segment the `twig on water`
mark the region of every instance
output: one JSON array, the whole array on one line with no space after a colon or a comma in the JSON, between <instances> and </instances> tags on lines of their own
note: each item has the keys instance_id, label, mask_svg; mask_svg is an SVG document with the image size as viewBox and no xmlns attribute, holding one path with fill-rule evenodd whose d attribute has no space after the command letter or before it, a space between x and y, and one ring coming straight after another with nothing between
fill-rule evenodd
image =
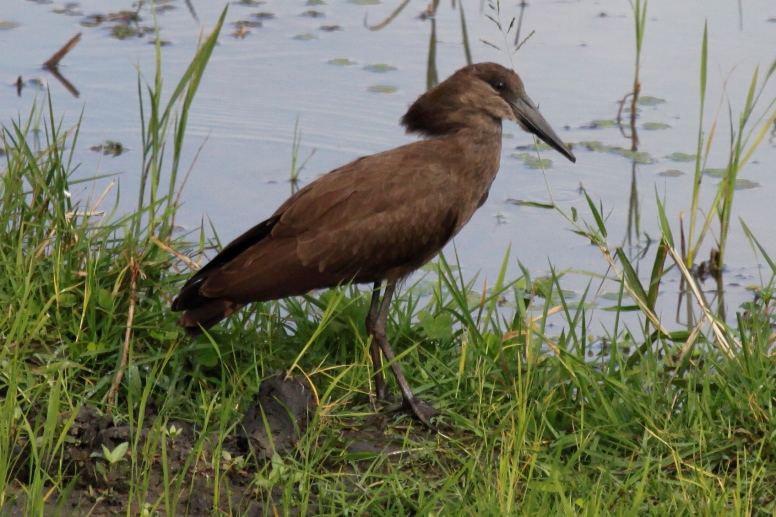
<instances>
[{"instance_id":1,"label":"twig on water","mask_svg":"<svg viewBox=\"0 0 776 517\"><path fill-rule=\"evenodd\" d=\"M51 70L56 70L59 63L70 50L80 41L81 37L81 33L80 32L72 38L50 58L43 64L44 68Z\"/></svg>"}]
</instances>

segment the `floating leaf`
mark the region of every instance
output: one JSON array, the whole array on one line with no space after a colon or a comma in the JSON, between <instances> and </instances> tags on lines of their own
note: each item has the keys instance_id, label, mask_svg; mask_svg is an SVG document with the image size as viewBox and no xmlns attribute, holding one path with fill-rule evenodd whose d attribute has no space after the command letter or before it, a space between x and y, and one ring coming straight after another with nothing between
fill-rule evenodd
<instances>
[{"instance_id":1,"label":"floating leaf","mask_svg":"<svg viewBox=\"0 0 776 517\"><path fill-rule=\"evenodd\" d=\"M616 121L612 119L601 119L599 120L595 120L591 121L588 125L583 126L583 129L599 129L610 128L615 127Z\"/></svg>"},{"instance_id":2,"label":"floating leaf","mask_svg":"<svg viewBox=\"0 0 776 517\"><path fill-rule=\"evenodd\" d=\"M526 166L533 169L546 169L551 168L552 160L547 158L541 159L537 158L534 154L528 153L512 153L511 156L518 159L523 160Z\"/></svg>"},{"instance_id":3,"label":"floating leaf","mask_svg":"<svg viewBox=\"0 0 776 517\"><path fill-rule=\"evenodd\" d=\"M665 156L670 160L677 162L691 162L696 160L696 154L690 154L682 152L675 152L670 155Z\"/></svg>"},{"instance_id":4,"label":"floating leaf","mask_svg":"<svg viewBox=\"0 0 776 517\"><path fill-rule=\"evenodd\" d=\"M669 169L659 173L659 175L667 177L677 177L681 176L685 174L683 171L676 169Z\"/></svg>"},{"instance_id":5,"label":"floating leaf","mask_svg":"<svg viewBox=\"0 0 776 517\"><path fill-rule=\"evenodd\" d=\"M366 70L377 73L383 73L391 71L397 70L397 68L393 66L387 64L381 63L376 64L367 65L363 68Z\"/></svg>"},{"instance_id":6,"label":"floating leaf","mask_svg":"<svg viewBox=\"0 0 776 517\"><path fill-rule=\"evenodd\" d=\"M647 152L641 151L634 151L620 147L611 147L608 152L622 156L627 158L637 163L642 164L650 164L656 162Z\"/></svg>"},{"instance_id":7,"label":"floating leaf","mask_svg":"<svg viewBox=\"0 0 776 517\"><path fill-rule=\"evenodd\" d=\"M376 93L392 93L397 91L397 87L389 85L373 85L368 88L368 91Z\"/></svg>"},{"instance_id":8,"label":"floating leaf","mask_svg":"<svg viewBox=\"0 0 776 517\"><path fill-rule=\"evenodd\" d=\"M527 151L530 152L535 152L538 148L538 150L543 151L547 150L548 151L552 149L549 145L541 141L536 141L535 144L529 144L517 146L514 148L517 150Z\"/></svg>"},{"instance_id":9,"label":"floating leaf","mask_svg":"<svg viewBox=\"0 0 776 517\"><path fill-rule=\"evenodd\" d=\"M740 190L750 189L760 187L759 183L749 180L741 178L736 179L735 185L735 189Z\"/></svg>"},{"instance_id":10,"label":"floating leaf","mask_svg":"<svg viewBox=\"0 0 776 517\"><path fill-rule=\"evenodd\" d=\"M4 30L13 29L19 27L19 24L14 22L6 21L0 21L0 30Z\"/></svg>"},{"instance_id":11,"label":"floating leaf","mask_svg":"<svg viewBox=\"0 0 776 517\"><path fill-rule=\"evenodd\" d=\"M347 58L336 58L328 61L328 64L339 66L348 66L357 64L358 63Z\"/></svg>"},{"instance_id":12,"label":"floating leaf","mask_svg":"<svg viewBox=\"0 0 776 517\"><path fill-rule=\"evenodd\" d=\"M380 0L349 0L350 2L351 3L359 5L376 5L380 4Z\"/></svg>"},{"instance_id":13,"label":"floating leaf","mask_svg":"<svg viewBox=\"0 0 776 517\"><path fill-rule=\"evenodd\" d=\"M597 152L607 152L611 147L606 145L599 141L584 141L579 144L589 150Z\"/></svg>"},{"instance_id":14,"label":"floating leaf","mask_svg":"<svg viewBox=\"0 0 776 517\"><path fill-rule=\"evenodd\" d=\"M246 28L259 28L263 26L262 22L257 20L239 20L231 24L239 29Z\"/></svg>"},{"instance_id":15,"label":"floating leaf","mask_svg":"<svg viewBox=\"0 0 776 517\"><path fill-rule=\"evenodd\" d=\"M314 40L318 38L318 36L314 34L309 33L305 33L303 34L299 34L294 37L294 39L304 41Z\"/></svg>"},{"instance_id":16,"label":"floating leaf","mask_svg":"<svg viewBox=\"0 0 776 517\"><path fill-rule=\"evenodd\" d=\"M643 129L648 130L659 130L668 129L672 127L668 124L660 122L645 122L642 126Z\"/></svg>"},{"instance_id":17,"label":"floating leaf","mask_svg":"<svg viewBox=\"0 0 776 517\"><path fill-rule=\"evenodd\" d=\"M665 99L649 96L640 96L637 104L644 106L653 106L661 104L666 102Z\"/></svg>"},{"instance_id":18,"label":"floating leaf","mask_svg":"<svg viewBox=\"0 0 776 517\"><path fill-rule=\"evenodd\" d=\"M723 178L728 170L725 168L707 168L703 170L703 174L705 174L712 177L719 178Z\"/></svg>"}]
</instances>

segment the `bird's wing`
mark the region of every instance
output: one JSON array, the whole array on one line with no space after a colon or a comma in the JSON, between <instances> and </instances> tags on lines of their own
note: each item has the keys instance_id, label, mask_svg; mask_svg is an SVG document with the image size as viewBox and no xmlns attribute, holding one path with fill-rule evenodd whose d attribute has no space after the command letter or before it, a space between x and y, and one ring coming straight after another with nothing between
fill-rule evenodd
<instances>
[{"instance_id":1,"label":"bird's wing","mask_svg":"<svg viewBox=\"0 0 776 517\"><path fill-rule=\"evenodd\" d=\"M455 227L456 221L452 188L454 179L450 166L443 160L422 154L424 148L420 146L406 146L401 148L362 159L321 179L321 185L311 189L308 194L286 208L272 232L273 237L293 236L297 239L299 256L305 266L349 276L361 270L384 269L412 262L432 249L434 254L449 239Z\"/></svg>"},{"instance_id":2,"label":"bird's wing","mask_svg":"<svg viewBox=\"0 0 776 517\"><path fill-rule=\"evenodd\" d=\"M353 280L372 281L384 277L386 271L396 268L415 269L435 255L459 228L459 211L454 194L452 168L448 162L427 154L424 147L411 144L394 150L360 159L319 178L286 201L272 217L278 219L268 237L258 242L209 275L201 293L209 297L223 297L242 301L277 298Z\"/></svg>"}]
</instances>

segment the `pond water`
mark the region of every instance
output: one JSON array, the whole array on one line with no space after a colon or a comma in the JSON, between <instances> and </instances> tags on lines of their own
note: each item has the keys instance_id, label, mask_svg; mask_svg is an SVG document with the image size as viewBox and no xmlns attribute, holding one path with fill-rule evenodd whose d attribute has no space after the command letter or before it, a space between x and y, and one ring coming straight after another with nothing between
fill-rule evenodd
<instances>
[{"instance_id":1,"label":"pond water","mask_svg":"<svg viewBox=\"0 0 776 517\"><path fill-rule=\"evenodd\" d=\"M496 16L486 1L440 2L434 18L427 16L427 1L409 1L386 25L371 31L403 5L398 1L271 1L230 3L225 25L192 108L183 162L191 171L177 222L192 229L209 218L224 243L269 215L290 193L289 177L295 124L301 132L300 159L311 156L300 176L302 184L353 159L412 141L397 124L404 111L427 86L430 41L435 41L433 64L440 81L466 64L463 18L473 61L494 61L516 69L547 120L574 149L578 162L572 165L554 152L542 151L542 157L553 161L545 174L512 155L530 151L515 149L532 143L531 137L507 122L501 170L487 202L446 251L449 257L457 250L465 276L493 281L511 245L510 278L519 276L518 260L536 277L553 268L567 272L563 288L580 293L591 279L585 272L607 273L606 264L597 248L571 231L571 226L558 212L516 202L550 203L550 196L567 213L574 206L583 218L593 222L580 186L604 208L611 245L625 244L632 257L659 233L654 194L664 199L669 220L678 236L679 216L690 209L694 164L681 158L696 151L699 114L699 74L704 23L708 23L708 89L704 123L707 134L715 118L717 133L709 152L708 168L724 167L728 161L729 109L736 124L755 68L760 65L762 77L776 55L776 4L771 0L728 2L654 0L648 4L640 68L641 96L654 101L641 105L637 124L640 150L651 158L644 164L611 151L615 148L631 149L631 141L613 122L622 100L633 88L636 52L633 9L627 0L534 1L521 11L516 2L502 2L500 18L505 26L522 12L521 37L534 33L514 56L482 41L513 49L513 33L506 39L487 15ZM27 116L34 100L42 100L46 86L66 127L83 119L75 154L79 177L115 174L121 189L121 211L135 207L141 156L136 69L151 79L154 65L153 18L149 6L129 1L90 0L81 2L4 0L0 9L0 115L4 124ZM740 175L745 181L736 192L724 274L727 307L732 310L753 296L745 287L768 282L772 273L748 242L737 219L743 219L769 253L776 258L776 229L770 213L776 189L776 136L771 128ZM225 4L208 0L157 3L167 91L171 90L193 54L201 34L210 32ZM83 40L65 57L59 68L70 89L40 65L79 31ZM679 282L676 274L665 279L660 308L667 326L673 328ZM129 150L113 158L89 149L105 141L118 141ZM700 204L707 212L719 179L706 175ZM758 117L776 96L776 85L768 84L758 106ZM140 21L100 20L120 11L137 11ZM636 199L638 203L639 233L627 220ZM88 198L93 187L81 186L72 193L78 199ZM700 258L705 259L714 242L709 238ZM652 264L648 255L642 275L646 279ZM599 311L592 319L606 320L606 313ZM602 296L597 307L613 303ZM25 86L17 93L17 77ZM608 283L600 291L616 289Z\"/></svg>"}]
</instances>

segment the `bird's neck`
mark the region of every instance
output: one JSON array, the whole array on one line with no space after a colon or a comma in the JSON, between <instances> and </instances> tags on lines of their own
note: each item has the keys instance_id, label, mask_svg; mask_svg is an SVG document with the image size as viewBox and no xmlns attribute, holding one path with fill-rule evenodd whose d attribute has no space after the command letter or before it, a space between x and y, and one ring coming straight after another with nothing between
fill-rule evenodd
<instances>
[{"instance_id":1,"label":"bird's neck","mask_svg":"<svg viewBox=\"0 0 776 517\"><path fill-rule=\"evenodd\" d=\"M476 166L471 168L471 173L482 175L491 176L491 182L499 167L502 142L502 129L500 121L496 123L463 128L447 137L460 151L464 160Z\"/></svg>"}]
</instances>

